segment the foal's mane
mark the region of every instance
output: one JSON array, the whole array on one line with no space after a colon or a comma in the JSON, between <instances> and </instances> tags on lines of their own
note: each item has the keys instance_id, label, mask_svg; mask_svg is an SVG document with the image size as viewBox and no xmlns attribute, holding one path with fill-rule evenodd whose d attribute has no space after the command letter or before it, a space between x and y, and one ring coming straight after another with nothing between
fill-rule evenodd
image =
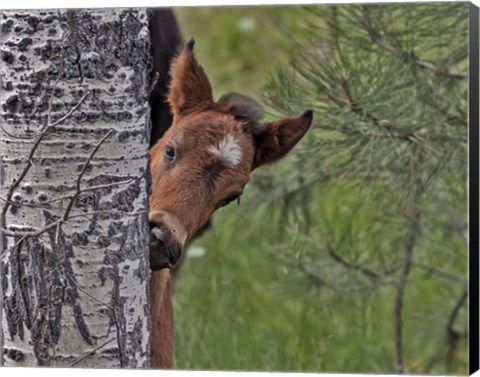
<instances>
[{"instance_id":1,"label":"foal's mane","mask_svg":"<svg viewBox=\"0 0 480 377\"><path fill-rule=\"evenodd\" d=\"M221 109L226 112L233 115L237 119L245 122L248 127L250 132L256 135L260 134L264 130L265 124L261 122L265 115L265 113L261 105L257 101L252 98L235 92L231 92L224 95L219 99L218 103Z\"/></svg>"}]
</instances>

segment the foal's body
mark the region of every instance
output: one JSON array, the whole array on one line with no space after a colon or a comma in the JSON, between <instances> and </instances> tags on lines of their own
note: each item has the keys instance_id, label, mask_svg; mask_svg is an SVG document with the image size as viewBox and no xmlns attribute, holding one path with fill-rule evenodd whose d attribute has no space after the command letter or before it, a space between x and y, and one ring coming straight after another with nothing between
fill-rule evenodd
<instances>
[{"instance_id":1,"label":"foal's body","mask_svg":"<svg viewBox=\"0 0 480 377\"><path fill-rule=\"evenodd\" d=\"M307 131L312 121L312 111L308 110L298 117L288 117L272 122L263 122L263 111L259 104L250 98L234 93L227 94L214 102L209 81L201 66L196 61L193 50L194 44L192 39L172 63L170 71L171 80L167 97L173 117L172 124L150 150L151 158L150 168L152 181L149 216L151 230L150 253L150 264L153 271L151 283L152 353L152 368L172 368L174 364L174 348L171 268L175 267L183 255L187 244L208 221L215 210L239 199L252 171L261 166L274 163L285 155L297 144ZM153 109L156 103L151 100Z\"/></svg>"}]
</instances>

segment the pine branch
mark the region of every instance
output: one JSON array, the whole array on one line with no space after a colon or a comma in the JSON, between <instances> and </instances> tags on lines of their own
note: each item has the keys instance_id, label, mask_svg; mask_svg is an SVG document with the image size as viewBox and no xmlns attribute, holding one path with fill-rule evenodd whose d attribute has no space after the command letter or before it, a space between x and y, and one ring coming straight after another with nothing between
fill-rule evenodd
<instances>
[{"instance_id":1,"label":"pine branch","mask_svg":"<svg viewBox=\"0 0 480 377\"><path fill-rule=\"evenodd\" d=\"M450 113L447 106L442 107L436 104L435 104L433 100L429 100L425 102L425 103L446 117L448 122L453 121L457 122L463 126L468 127L468 114L464 113L460 115L458 114L454 114Z\"/></svg>"},{"instance_id":2,"label":"pine branch","mask_svg":"<svg viewBox=\"0 0 480 377\"><path fill-rule=\"evenodd\" d=\"M433 73L434 75L443 76L455 79L464 79L468 77L468 72L450 72L447 68L439 67L432 63L421 59L413 53L408 53L399 49L399 48L393 46L384 39L379 31L375 29L370 18L368 8L366 6L362 7L363 11L362 23L369 36L372 41L383 49L398 57L403 61L417 66Z\"/></svg>"},{"instance_id":3,"label":"pine branch","mask_svg":"<svg viewBox=\"0 0 480 377\"><path fill-rule=\"evenodd\" d=\"M335 96L327 92L327 97L341 107L347 106L351 112L361 117L365 117L373 123L377 127L385 131L389 137L405 141L413 141L413 135L410 133L401 133L398 128L389 121L382 119L377 115L372 112L361 107L358 102L353 97L349 82L346 76L342 74L338 79L343 92L347 99L346 100ZM362 133L361 131L357 131L355 132Z\"/></svg>"},{"instance_id":4,"label":"pine branch","mask_svg":"<svg viewBox=\"0 0 480 377\"><path fill-rule=\"evenodd\" d=\"M323 279L321 278L317 275L308 270L306 266L304 264L300 263L299 263L298 267L301 272L313 283L316 288L328 288L333 289L330 284Z\"/></svg>"},{"instance_id":5,"label":"pine branch","mask_svg":"<svg viewBox=\"0 0 480 377\"><path fill-rule=\"evenodd\" d=\"M316 274L308 270L305 266L300 264L299 269L308 280L312 283L315 288L319 289L326 288L332 291L340 293L362 292L374 290L380 286L377 285L354 285L346 286L338 285L334 283L326 281Z\"/></svg>"},{"instance_id":6,"label":"pine branch","mask_svg":"<svg viewBox=\"0 0 480 377\"><path fill-rule=\"evenodd\" d=\"M381 275L378 273L362 266L352 264L346 261L337 254L334 250L330 242L327 242L326 245L327 250L330 257L331 257L337 262L348 269L361 272L361 273L369 278L373 278L375 279L380 277Z\"/></svg>"},{"instance_id":7,"label":"pine branch","mask_svg":"<svg viewBox=\"0 0 480 377\"><path fill-rule=\"evenodd\" d=\"M428 271L433 274L435 275L444 277L453 281L455 281L461 284L467 285L468 284L468 280L466 277L456 274L452 272L437 268L421 262L412 261L412 266L414 267L418 267Z\"/></svg>"}]
</instances>

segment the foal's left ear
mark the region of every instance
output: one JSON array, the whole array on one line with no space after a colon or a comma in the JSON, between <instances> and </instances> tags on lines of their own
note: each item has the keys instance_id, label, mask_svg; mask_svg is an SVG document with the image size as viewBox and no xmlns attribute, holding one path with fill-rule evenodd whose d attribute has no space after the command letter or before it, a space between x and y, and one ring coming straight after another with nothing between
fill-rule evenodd
<instances>
[{"instance_id":1,"label":"foal's left ear","mask_svg":"<svg viewBox=\"0 0 480 377\"><path fill-rule=\"evenodd\" d=\"M171 66L170 74L171 78L170 88L168 98L174 116L180 116L196 110L201 111L212 105L213 101L211 85L203 69L198 63L194 55L194 41L192 38L173 62Z\"/></svg>"},{"instance_id":2,"label":"foal's left ear","mask_svg":"<svg viewBox=\"0 0 480 377\"><path fill-rule=\"evenodd\" d=\"M283 118L277 121L273 122L267 124L262 132L254 136L256 141L256 149L254 161L253 160L252 170L260 166L267 164L271 164L283 157L299 142L308 130L312 122L313 114L313 110L306 110L300 117L290 118Z\"/></svg>"}]
</instances>

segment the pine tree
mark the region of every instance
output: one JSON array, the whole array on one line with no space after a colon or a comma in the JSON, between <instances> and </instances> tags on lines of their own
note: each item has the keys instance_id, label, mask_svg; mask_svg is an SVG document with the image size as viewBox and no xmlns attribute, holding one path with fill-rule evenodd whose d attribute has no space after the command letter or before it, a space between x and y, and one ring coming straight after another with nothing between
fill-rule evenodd
<instances>
[{"instance_id":1,"label":"pine tree","mask_svg":"<svg viewBox=\"0 0 480 377\"><path fill-rule=\"evenodd\" d=\"M466 235L467 183L467 110L468 4L439 3L435 4L409 4L314 6L304 8L302 19L303 36L299 39L286 32L298 54L291 68L278 70L263 91L265 101L275 115L298 113L309 106L314 109L314 125L295 153L283 165L283 171L265 172L257 177L258 195L283 197L281 224L295 239L275 255L275 259L297 271L297 281L317 289L319 303L334 303L339 297L357 295L367 302L372 293L392 315L382 320L391 331L378 341L390 352L392 368L379 367L374 371L400 373L457 372L466 370L466 312L467 292L466 267L468 239ZM366 313L367 305L350 310L357 310ZM369 358L380 359L381 355L370 354Z\"/></svg>"}]
</instances>

